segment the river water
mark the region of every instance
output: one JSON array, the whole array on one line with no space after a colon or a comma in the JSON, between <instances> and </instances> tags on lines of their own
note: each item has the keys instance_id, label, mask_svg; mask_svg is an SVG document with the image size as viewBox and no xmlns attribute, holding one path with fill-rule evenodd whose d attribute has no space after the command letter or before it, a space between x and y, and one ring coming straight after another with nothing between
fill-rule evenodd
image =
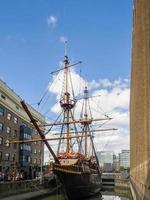
<instances>
[{"instance_id":1,"label":"river water","mask_svg":"<svg viewBox=\"0 0 150 200\"><path fill-rule=\"evenodd\" d=\"M115 195L104 193L104 194L93 198L89 198L86 200L132 200L132 198L128 197L123 197L121 194L121 197L117 195ZM51 196L40 198L40 200L68 200L62 195L55 195Z\"/></svg>"}]
</instances>

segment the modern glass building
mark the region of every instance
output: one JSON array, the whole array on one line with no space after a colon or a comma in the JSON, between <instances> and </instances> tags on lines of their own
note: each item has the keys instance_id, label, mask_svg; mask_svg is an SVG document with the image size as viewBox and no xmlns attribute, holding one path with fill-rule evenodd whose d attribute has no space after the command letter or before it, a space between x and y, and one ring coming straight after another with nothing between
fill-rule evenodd
<instances>
[{"instance_id":1,"label":"modern glass building","mask_svg":"<svg viewBox=\"0 0 150 200\"><path fill-rule=\"evenodd\" d=\"M104 171L110 172L113 171L113 167L114 153L113 151L99 151L101 152L97 152L98 160L99 158L99 163L103 170Z\"/></svg>"},{"instance_id":2,"label":"modern glass building","mask_svg":"<svg viewBox=\"0 0 150 200\"><path fill-rule=\"evenodd\" d=\"M120 154L119 155L119 159L120 167L124 167L125 169L130 167L130 150L122 150Z\"/></svg>"}]
</instances>

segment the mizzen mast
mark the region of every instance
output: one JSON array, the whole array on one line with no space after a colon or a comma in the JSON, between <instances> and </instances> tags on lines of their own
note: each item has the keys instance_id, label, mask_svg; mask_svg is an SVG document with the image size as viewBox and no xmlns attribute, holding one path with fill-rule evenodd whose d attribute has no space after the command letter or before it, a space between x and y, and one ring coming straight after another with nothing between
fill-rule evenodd
<instances>
[{"instance_id":1,"label":"mizzen mast","mask_svg":"<svg viewBox=\"0 0 150 200\"><path fill-rule=\"evenodd\" d=\"M87 157L87 153L88 143L87 139L88 137L88 131L89 127L88 129L89 125L92 123L92 119L93 118L89 119L88 112L88 90L86 85L84 91L84 95L83 99L84 99L81 115L81 117L80 122L82 126L83 124L83 133L85 137L85 145L84 149L85 157Z\"/></svg>"}]
</instances>

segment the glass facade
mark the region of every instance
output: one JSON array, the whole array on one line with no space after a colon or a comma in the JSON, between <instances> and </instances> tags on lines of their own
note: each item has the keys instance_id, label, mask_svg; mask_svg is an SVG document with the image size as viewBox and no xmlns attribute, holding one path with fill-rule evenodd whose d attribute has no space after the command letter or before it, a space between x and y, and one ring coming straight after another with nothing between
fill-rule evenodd
<instances>
[{"instance_id":1,"label":"glass facade","mask_svg":"<svg viewBox=\"0 0 150 200\"><path fill-rule=\"evenodd\" d=\"M0 123L0 131L4 130L3 129L3 123Z\"/></svg>"},{"instance_id":2,"label":"glass facade","mask_svg":"<svg viewBox=\"0 0 150 200\"><path fill-rule=\"evenodd\" d=\"M120 163L120 167L129 168L130 166L130 150L122 150L120 154L119 155L120 159L119 157Z\"/></svg>"},{"instance_id":3,"label":"glass facade","mask_svg":"<svg viewBox=\"0 0 150 200\"><path fill-rule=\"evenodd\" d=\"M4 110L1 106L0 109L0 116L4 116Z\"/></svg>"},{"instance_id":4,"label":"glass facade","mask_svg":"<svg viewBox=\"0 0 150 200\"><path fill-rule=\"evenodd\" d=\"M23 143L25 144L20 144L19 149L19 158L21 166L30 166L31 159L31 155L32 151L31 144L29 143ZM32 129L30 128L25 125L21 125L20 128L20 140L29 140L33 137L31 137L32 133Z\"/></svg>"},{"instance_id":5,"label":"glass facade","mask_svg":"<svg viewBox=\"0 0 150 200\"><path fill-rule=\"evenodd\" d=\"M0 137L0 145L4 144L3 143L3 139L4 138Z\"/></svg>"}]
</instances>

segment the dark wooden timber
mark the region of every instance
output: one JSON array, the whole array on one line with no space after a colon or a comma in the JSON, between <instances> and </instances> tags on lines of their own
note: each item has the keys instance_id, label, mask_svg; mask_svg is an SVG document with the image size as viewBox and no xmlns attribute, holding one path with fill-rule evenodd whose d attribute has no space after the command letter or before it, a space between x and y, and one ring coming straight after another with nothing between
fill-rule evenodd
<instances>
[{"instance_id":1,"label":"dark wooden timber","mask_svg":"<svg viewBox=\"0 0 150 200\"><path fill-rule=\"evenodd\" d=\"M48 140L46 141L53 140L59 140L66 139L66 137L55 137L57 138L53 137L55 138L50 138L40 139L42 138L38 139L24 140L18 140L9 142L10 144L21 143L27 143L34 142L37 141L35 142L39 141L43 141ZM74 138L85 137L85 135L81 135L77 136L70 136L70 139ZM89 134L86 136L91 136Z\"/></svg>"},{"instance_id":2,"label":"dark wooden timber","mask_svg":"<svg viewBox=\"0 0 150 200\"><path fill-rule=\"evenodd\" d=\"M77 120L71 121L67 123L68 122L61 122L55 123L57 122L46 124L41 125L38 127L52 126L56 126L66 124L82 123L85 122L89 123L89 124L94 121L94 122L97 121L110 120L113 118L102 118L98 119L89 119L85 121L86 120Z\"/></svg>"},{"instance_id":3,"label":"dark wooden timber","mask_svg":"<svg viewBox=\"0 0 150 200\"><path fill-rule=\"evenodd\" d=\"M22 105L24 109L31 121L35 128L39 134L41 138L41 140L42 138L44 142L48 149L52 155L56 163L59 164L60 163L54 152L50 146L48 142L45 137L45 136L40 129L36 121L33 117L27 106L24 101L21 101L21 105Z\"/></svg>"}]
</instances>

